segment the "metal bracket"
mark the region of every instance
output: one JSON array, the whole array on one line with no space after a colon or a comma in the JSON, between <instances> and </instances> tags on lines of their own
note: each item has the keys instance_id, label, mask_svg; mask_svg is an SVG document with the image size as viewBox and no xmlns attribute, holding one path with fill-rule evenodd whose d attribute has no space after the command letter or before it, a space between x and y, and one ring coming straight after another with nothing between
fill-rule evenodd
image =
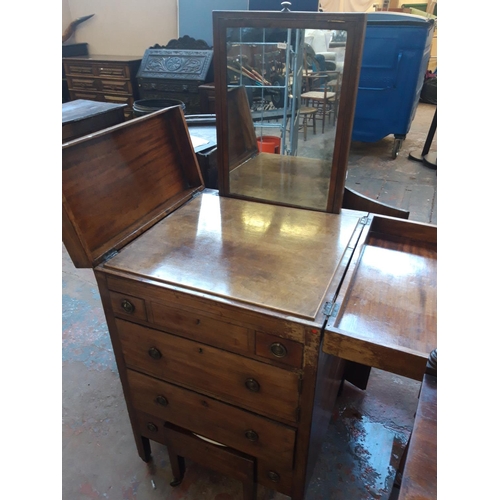
<instances>
[{"instance_id":1,"label":"metal bracket","mask_svg":"<svg viewBox=\"0 0 500 500\"><path fill-rule=\"evenodd\" d=\"M110 250L103 255L103 261L101 262L105 263L106 262L118 254L118 251L114 248Z\"/></svg>"}]
</instances>

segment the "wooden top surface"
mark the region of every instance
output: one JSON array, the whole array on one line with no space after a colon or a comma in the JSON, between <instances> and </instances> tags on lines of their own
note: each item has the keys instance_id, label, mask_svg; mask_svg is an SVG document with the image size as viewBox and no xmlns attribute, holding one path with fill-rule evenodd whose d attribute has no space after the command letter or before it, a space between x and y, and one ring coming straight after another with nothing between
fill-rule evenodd
<instances>
[{"instance_id":1,"label":"wooden top surface","mask_svg":"<svg viewBox=\"0 0 500 500\"><path fill-rule=\"evenodd\" d=\"M63 57L63 61L84 61L107 62L133 62L142 60L142 56L113 55L83 55L79 56L73 56Z\"/></svg>"},{"instance_id":2,"label":"wooden top surface","mask_svg":"<svg viewBox=\"0 0 500 500\"><path fill-rule=\"evenodd\" d=\"M221 197L206 191L160 222L127 246L120 253L105 264L105 268L131 273L145 278L240 301L291 315L313 320L323 304L328 287L362 213L346 211L336 215Z\"/></svg>"},{"instance_id":3,"label":"wooden top surface","mask_svg":"<svg viewBox=\"0 0 500 500\"><path fill-rule=\"evenodd\" d=\"M272 154L268 153L260 153L230 172L230 192L233 194L319 210L327 210L328 192L332 167L331 160L325 160Z\"/></svg>"},{"instance_id":4,"label":"wooden top surface","mask_svg":"<svg viewBox=\"0 0 500 500\"><path fill-rule=\"evenodd\" d=\"M118 108L125 108L127 104L119 104L78 99L79 100L70 101L62 104L62 125L73 122L75 122L108 112Z\"/></svg>"}]
</instances>

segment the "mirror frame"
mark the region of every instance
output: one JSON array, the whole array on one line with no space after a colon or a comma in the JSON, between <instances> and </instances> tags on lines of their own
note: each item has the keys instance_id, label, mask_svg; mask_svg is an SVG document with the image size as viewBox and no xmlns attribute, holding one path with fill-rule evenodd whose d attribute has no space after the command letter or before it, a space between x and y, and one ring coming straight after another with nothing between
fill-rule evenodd
<instances>
[{"instance_id":1,"label":"mirror frame","mask_svg":"<svg viewBox=\"0 0 500 500\"><path fill-rule=\"evenodd\" d=\"M335 13L279 11L213 11L214 51L214 73L217 145L219 195L228 197L248 199L273 204L278 204L268 200L244 197L230 192L229 173L228 135L226 62L227 54L226 33L229 28L261 28L339 30L347 31L341 95L339 103L337 129L334 146L326 212L340 213L344 191L360 72L367 17L365 13Z\"/></svg>"}]
</instances>

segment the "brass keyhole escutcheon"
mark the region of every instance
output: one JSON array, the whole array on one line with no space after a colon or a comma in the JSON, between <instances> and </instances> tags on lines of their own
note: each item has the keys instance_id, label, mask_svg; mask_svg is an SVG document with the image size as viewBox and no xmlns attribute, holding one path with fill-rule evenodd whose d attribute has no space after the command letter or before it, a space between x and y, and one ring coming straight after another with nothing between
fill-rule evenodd
<instances>
[{"instance_id":1,"label":"brass keyhole escutcheon","mask_svg":"<svg viewBox=\"0 0 500 500\"><path fill-rule=\"evenodd\" d=\"M148 422L147 425L148 430L152 432L157 432L158 430L157 426L153 423L152 422Z\"/></svg>"},{"instance_id":2,"label":"brass keyhole escutcheon","mask_svg":"<svg viewBox=\"0 0 500 500\"><path fill-rule=\"evenodd\" d=\"M155 403L156 403L161 406L165 406L164 407L168 405L168 401L164 396L160 395L158 395L155 399Z\"/></svg>"},{"instance_id":3,"label":"brass keyhole escutcheon","mask_svg":"<svg viewBox=\"0 0 500 500\"><path fill-rule=\"evenodd\" d=\"M249 441L254 442L258 441L259 436L258 435L255 431L250 429L245 432L245 436Z\"/></svg>"},{"instance_id":4,"label":"brass keyhole escutcheon","mask_svg":"<svg viewBox=\"0 0 500 500\"><path fill-rule=\"evenodd\" d=\"M247 389L253 392L257 392L260 390L260 386L258 382L254 379L253 378L249 378L245 380L245 385Z\"/></svg>"},{"instance_id":5,"label":"brass keyhole escutcheon","mask_svg":"<svg viewBox=\"0 0 500 500\"><path fill-rule=\"evenodd\" d=\"M124 311L129 314L133 313L135 311L135 307L131 302L126 299L125 299L121 301L121 306Z\"/></svg>"},{"instance_id":6,"label":"brass keyhole escutcheon","mask_svg":"<svg viewBox=\"0 0 500 500\"><path fill-rule=\"evenodd\" d=\"M276 357L278 358L282 358L286 356L287 355L287 351L286 347L282 344L278 342L276 342L271 344L270 349L271 353Z\"/></svg>"},{"instance_id":7,"label":"brass keyhole escutcheon","mask_svg":"<svg viewBox=\"0 0 500 500\"><path fill-rule=\"evenodd\" d=\"M268 471L267 475L270 480L274 482L278 482L280 479L280 477L278 473L274 471Z\"/></svg>"},{"instance_id":8,"label":"brass keyhole escutcheon","mask_svg":"<svg viewBox=\"0 0 500 500\"><path fill-rule=\"evenodd\" d=\"M159 360L162 356L161 352L156 348L155 347L151 347L148 351L148 353L151 358L155 360Z\"/></svg>"}]
</instances>

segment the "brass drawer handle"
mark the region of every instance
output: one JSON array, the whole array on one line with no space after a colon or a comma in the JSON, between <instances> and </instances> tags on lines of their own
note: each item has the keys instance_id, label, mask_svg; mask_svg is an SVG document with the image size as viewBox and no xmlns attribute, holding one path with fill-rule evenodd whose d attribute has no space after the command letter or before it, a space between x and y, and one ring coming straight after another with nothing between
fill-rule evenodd
<instances>
[{"instance_id":1,"label":"brass drawer handle","mask_svg":"<svg viewBox=\"0 0 500 500\"><path fill-rule=\"evenodd\" d=\"M123 301L122 299L121 306L122 308L126 313L131 314L135 311L135 307L131 302L126 299L124 299Z\"/></svg>"},{"instance_id":2,"label":"brass drawer handle","mask_svg":"<svg viewBox=\"0 0 500 500\"><path fill-rule=\"evenodd\" d=\"M260 388L260 387L259 383L256 380L252 378L248 378L245 382L245 385L247 389L253 392L259 392Z\"/></svg>"},{"instance_id":3,"label":"brass drawer handle","mask_svg":"<svg viewBox=\"0 0 500 500\"><path fill-rule=\"evenodd\" d=\"M152 432L156 432L158 431L158 427L153 423L152 422L148 422L147 425L147 429Z\"/></svg>"},{"instance_id":4,"label":"brass drawer handle","mask_svg":"<svg viewBox=\"0 0 500 500\"><path fill-rule=\"evenodd\" d=\"M162 355L160 351L156 348L155 347L151 347L148 351L149 356L153 359L156 360L157 360L161 359Z\"/></svg>"},{"instance_id":5,"label":"brass drawer handle","mask_svg":"<svg viewBox=\"0 0 500 500\"><path fill-rule=\"evenodd\" d=\"M268 471L267 475L270 480L274 482L279 482L280 478L279 474L277 472L273 471Z\"/></svg>"},{"instance_id":6,"label":"brass drawer handle","mask_svg":"<svg viewBox=\"0 0 500 500\"><path fill-rule=\"evenodd\" d=\"M156 404L166 407L168 405L168 401L164 396L160 395L158 395L154 400Z\"/></svg>"},{"instance_id":7,"label":"brass drawer handle","mask_svg":"<svg viewBox=\"0 0 500 500\"><path fill-rule=\"evenodd\" d=\"M250 429L245 432L245 436L249 441L254 442L258 441L259 437L257 433L253 430Z\"/></svg>"},{"instance_id":8,"label":"brass drawer handle","mask_svg":"<svg viewBox=\"0 0 500 500\"><path fill-rule=\"evenodd\" d=\"M286 347L282 344L278 342L277 342L270 344L270 350L273 355L278 358L283 358L287 355L287 351Z\"/></svg>"}]
</instances>

